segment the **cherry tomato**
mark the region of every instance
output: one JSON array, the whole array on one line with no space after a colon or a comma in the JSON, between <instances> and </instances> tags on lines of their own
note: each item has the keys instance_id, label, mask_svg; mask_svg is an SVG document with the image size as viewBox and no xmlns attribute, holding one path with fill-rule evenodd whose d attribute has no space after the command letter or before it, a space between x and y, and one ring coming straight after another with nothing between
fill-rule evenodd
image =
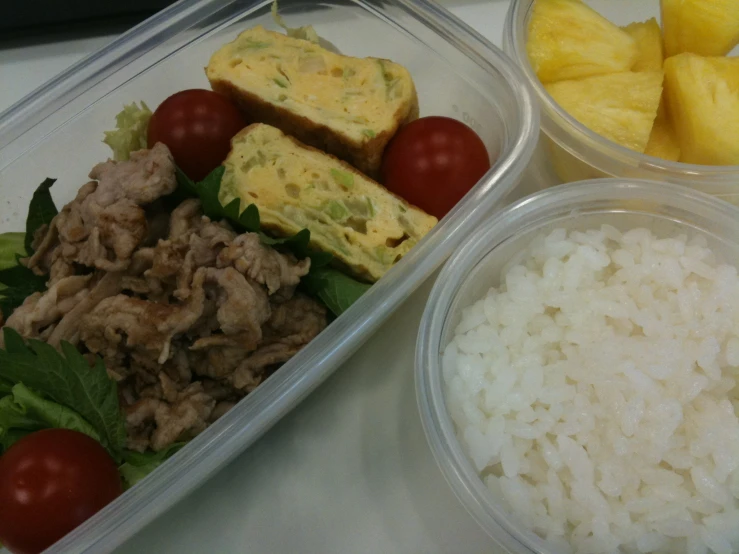
<instances>
[{"instance_id":1,"label":"cherry tomato","mask_svg":"<svg viewBox=\"0 0 739 554\"><path fill-rule=\"evenodd\" d=\"M149 121L147 140L149 148L162 141L170 150L176 163L191 179L200 180L223 162L230 150L230 140L235 134L246 126L245 120L235 105L222 95L209 90L191 89L173 94L160 104Z\"/></svg>"},{"instance_id":2,"label":"cherry tomato","mask_svg":"<svg viewBox=\"0 0 739 554\"><path fill-rule=\"evenodd\" d=\"M466 125L454 119L438 116L430 116L415 120L401 128L385 149L381 171L383 184L390 190L408 201L440 219L471 189L490 167L489 157L484 144L474 131Z\"/></svg>"},{"instance_id":3,"label":"cherry tomato","mask_svg":"<svg viewBox=\"0 0 739 554\"><path fill-rule=\"evenodd\" d=\"M116 465L106 451L97 441L79 432L63 429L47 429L30 434L11 446L0 458L0 542L12 552L19 554L35 554L45 549L98 511L122 493L122 485Z\"/></svg>"}]
</instances>

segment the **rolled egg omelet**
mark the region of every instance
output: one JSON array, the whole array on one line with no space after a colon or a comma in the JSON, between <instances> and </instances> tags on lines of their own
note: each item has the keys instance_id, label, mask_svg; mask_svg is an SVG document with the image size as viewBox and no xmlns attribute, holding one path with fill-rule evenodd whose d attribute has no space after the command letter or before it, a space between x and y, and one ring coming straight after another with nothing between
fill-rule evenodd
<instances>
[{"instance_id":1,"label":"rolled egg omelet","mask_svg":"<svg viewBox=\"0 0 739 554\"><path fill-rule=\"evenodd\" d=\"M384 148L402 124L417 118L419 112L417 94L410 73L402 66L391 61L375 58L355 58L334 53L310 41L291 37L256 26L241 33L237 38L214 53L206 69L206 74L213 90L229 97L239 105L248 120L267 123L307 144L336 156L370 176L378 177Z\"/></svg>"},{"instance_id":2,"label":"rolled egg omelet","mask_svg":"<svg viewBox=\"0 0 739 554\"><path fill-rule=\"evenodd\" d=\"M260 123L248 126L232 139L232 149L224 163L226 169L221 183L220 200L224 205L239 197L242 209L253 203L259 208L262 227L277 235L290 236L305 228L311 231L311 247L333 254L336 260L355 277L371 282L376 281L420 240L437 222L436 218L413 206L339 159L302 143L274 127Z\"/></svg>"}]
</instances>

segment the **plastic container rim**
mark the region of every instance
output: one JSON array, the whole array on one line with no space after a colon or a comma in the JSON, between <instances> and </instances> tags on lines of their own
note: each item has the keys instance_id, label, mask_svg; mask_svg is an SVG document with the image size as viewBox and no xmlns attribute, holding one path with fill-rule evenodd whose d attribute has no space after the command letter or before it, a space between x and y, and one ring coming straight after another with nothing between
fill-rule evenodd
<instances>
[{"instance_id":1,"label":"plastic container rim","mask_svg":"<svg viewBox=\"0 0 739 554\"><path fill-rule=\"evenodd\" d=\"M419 328L415 357L415 382L417 402L424 432L438 466L457 498L483 529L493 538L500 538L496 533L505 532L532 552L547 554L554 548L534 533L522 527L494 499L461 447L445 404L441 366L442 336L450 310L468 275L483 259L518 232L527 231L559 218L569 209L569 217L575 217L583 202L644 199L680 209L688 202L692 213L735 224L739 219L739 208L709 195L685 186L648 180L610 178L588 180L557 186L528 196L500 211L475 232L445 263L429 295ZM612 213L644 213L637 209L620 208L608 210Z\"/></svg>"},{"instance_id":2,"label":"plastic container rim","mask_svg":"<svg viewBox=\"0 0 739 554\"><path fill-rule=\"evenodd\" d=\"M602 171L608 171L584 155L583 148L591 148L616 161L627 164L631 167L642 167L669 174L680 174L688 177L705 178L736 178L739 174L739 165L725 166L692 164L665 160L634 151L609 140L592 131L570 115L553 100L537 77L530 63L526 50L526 28L520 24L527 21L528 13L532 8L535 0L512 0L507 13L503 34L504 51L514 59L526 77L527 83L533 88L542 107L541 127L548 137L571 154ZM564 143L560 140L558 131L563 131L576 142L576 144Z\"/></svg>"}]
</instances>

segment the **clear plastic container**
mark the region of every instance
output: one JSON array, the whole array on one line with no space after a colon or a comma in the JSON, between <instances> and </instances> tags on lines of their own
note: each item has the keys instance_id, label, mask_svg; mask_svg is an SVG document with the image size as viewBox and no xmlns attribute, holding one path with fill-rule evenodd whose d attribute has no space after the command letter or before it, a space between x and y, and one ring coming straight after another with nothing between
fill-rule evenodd
<instances>
[{"instance_id":1,"label":"clear plastic container","mask_svg":"<svg viewBox=\"0 0 739 554\"><path fill-rule=\"evenodd\" d=\"M416 351L415 380L420 415L429 444L439 467L457 497L486 532L500 543L503 552L560 554L568 551L550 544L522 526L509 511L503 498L490 491L479 476L457 439L454 425L446 409L441 364L441 353L450 340L460 320L462 310L481 298L491 286L498 285L501 273L516 258L535 236L556 227L583 230L606 223L621 229L646 226L659 236L669 236L678 232L690 236L703 235L723 261L739 266L739 208L686 187L656 182L618 179L600 179L555 187L526 198L498 213L482 226L445 264L430 294L420 325Z\"/></svg>"},{"instance_id":2,"label":"clear plastic container","mask_svg":"<svg viewBox=\"0 0 739 554\"><path fill-rule=\"evenodd\" d=\"M147 478L51 548L56 552L108 552L197 486L254 441L297 404L355 351L410 294L440 266L470 232L489 216L514 189L535 148L539 112L518 68L489 42L432 2L403 0L381 2L329 0L321 3L281 0L279 9L290 26L313 24L317 32L347 55L387 57L407 66L416 81L422 115L446 115L463 120L479 133L496 163L467 196L411 252L351 308L251 394ZM244 29L257 24L276 29L269 13L270 1L182 0L135 28L85 60L77 64L0 115L0 184L5 198L0 209L0 232L23 228L28 203L35 186L48 176L58 178L52 193L58 206L70 201L91 167L110 153L101 141L103 131L111 128L124 103L143 100L153 108L169 95L184 88L209 88L203 69L213 51Z\"/></svg>"},{"instance_id":3,"label":"clear plastic container","mask_svg":"<svg viewBox=\"0 0 739 554\"><path fill-rule=\"evenodd\" d=\"M527 56L526 47L528 23L535 0L513 0L509 8L503 32L503 48L520 66L538 99L541 112L541 147L548 158L547 167L540 170L549 174L552 183L568 182L605 177L621 177L664 181L686 185L739 205L739 166L705 166L666 161L630 150L606 139L588 129L566 113L548 94L537 78ZM589 0L585 2L612 22L620 26L654 17L659 18L659 0Z\"/></svg>"}]
</instances>

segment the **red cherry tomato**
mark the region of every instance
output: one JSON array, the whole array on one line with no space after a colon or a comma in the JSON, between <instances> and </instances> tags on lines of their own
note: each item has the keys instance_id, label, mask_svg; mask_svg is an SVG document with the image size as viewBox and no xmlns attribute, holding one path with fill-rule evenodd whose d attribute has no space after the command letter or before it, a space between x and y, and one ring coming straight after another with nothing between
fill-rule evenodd
<instances>
[{"instance_id":1,"label":"red cherry tomato","mask_svg":"<svg viewBox=\"0 0 739 554\"><path fill-rule=\"evenodd\" d=\"M166 99L154 112L149 123L147 140L149 148L162 141L170 150L176 163L191 179L200 180L223 162L230 150L230 140L238 132L246 126L245 120L235 105L222 95L209 90L191 89L176 93Z\"/></svg>"},{"instance_id":2,"label":"red cherry tomato","mask_svg":"<svg viewBox=\"0 0 739 554\"><path fill-rule=\"evenodd\" d=\"M408 201L440 219L471 189L490 167L489 157L484 144L474 131L465 124L450 118L438 116L430 116L415 120L401 128L386 148L381 169L383 184L390 190Z\"/></svg>"},{"instance_id":3,"label":"red cherry tomato","mask_svg":"<svg viewBox=\"0 0 739 554\"><path fill-rule=\"evenodd\" d=\"M84 434L64 429L47 429L30 434L11 446L0 458L0 542L12 552L19 554L35 554L45 549L90 517L122 493L121 480L115 463L98 442Z\"/></svg>"}]
</instances>

